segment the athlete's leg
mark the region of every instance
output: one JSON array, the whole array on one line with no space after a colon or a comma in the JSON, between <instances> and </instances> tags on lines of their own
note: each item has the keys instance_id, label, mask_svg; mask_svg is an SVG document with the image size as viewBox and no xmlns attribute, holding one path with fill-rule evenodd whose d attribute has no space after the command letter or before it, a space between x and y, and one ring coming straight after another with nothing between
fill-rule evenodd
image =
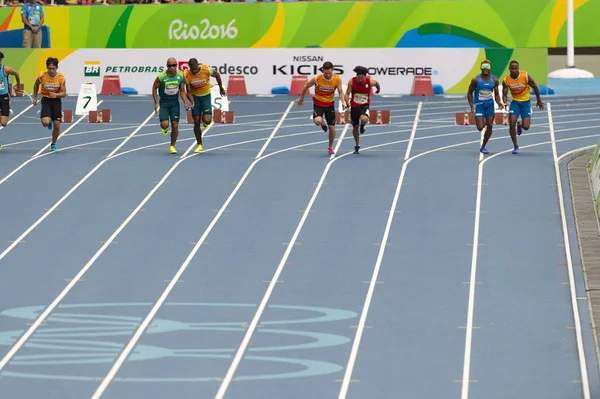
<instances>
[{"instance_id":1,"label":"athlete's leg","mask_svg":"<svg viewBox=\"0 0 600 399\"><path fill-rule=\"evenodd\" d=\"M50 121L48 124L48 129L52 129L51 150L56 150L56 143L60 134L60 129L62 117L62 105L60 99L54 99L49 103L50 111Z\"/></svg>"},{"instance_id":2,"label":"athlete's leg","mask_svg":"<svg viewBox=\"0 0 600 399\"><path fill-rule=\"evenodd\" d=\"M202 120L204 129L205 129L209 126L212 121L212 101L211 94L207 94L207 95L202 97Z\"/></svg>"},{"instance_id":3,"label":"athlete's leg","mask_svg":"<svg viewBox=\"0 0 600 399\"><path fill-rule=\"evenodd\" d=\"M521 104L520 117L521 115L521 122L522 129L527 130L530 128L531 120L531 103L532 102L528 101Z\"/></svg>"},{"instance_id":4,"label":"athlete's leg","mask_svg":"<svg viewBox=\"0 0 600 399\"><path fill-rule=\"evenodd\" d=\"M169 120L169 105L167 104L160 104L159 113L159 117L160 125L162 132L162 134L166 136L168 134Z\"/></svg>"},{"instance_id":5,"label":"athlete's leg","mask_svg":"<svg viewBox=\"0 0 600 399\"><path fill-rule=\"evenodd\" d=\"M8 123L8 119L10 112L10 108L8 95L7 94L5 98L0 97L0 129L4 128ZM0 144L0 149L1 151L2 147Z\"/></svg>"},{"instance_id":6,"label":"athlete's leg","mask_svg":"<svg viewBox=\"0 0 600 399\"><path fill-rule=\"evenodd\" d=\"M177 120L171 120L171 140L170 145L174 147L178 138L178 127L179 121Z\"/></svg>"},{"instance_id":7,"label":"athlete's leg","mask_svg":"<svg viewBox=\"0 0 600 399\"><path fill-rule=\"evenodd\" d=\"M516 127L519 115L520 115L520 108L519 103L513 100L510 104L509 111L509 131L511 139L516 150L518 148L517 135Z\"/></svg>"},{"instance_id":8,"label":"athlete's leg","mask_svg":"<svg viewBox=\"0 0 600 399\"><path fill-rule=\"evenodd\" d=\"M8 117L10 114L10 104L7 95L7 98L0 98L0 126L5 127L8 123Z\"/></svg>"},{"instance_id":9,"label":"athlete's leg","mask_svg":"<svg viewBox=\"0 0 600 399\"><path fill-rule=\"evenodd\" d=\"M202 124L205 131L208 127L212 121L212 106L211 95L209 94L204 96L200 97L201 99L200 103L202 107L201 106L202 118ZM200 153L203 149L202 140L202 134L198 135L200 136L196 136L197 142L197 147L195 151L196 153Z\"/></svg>"},{"instance_id":10,"label":"athlete's leg","mask_svg":"<svg viewBox=\"0 0 600 399\"><path fill-rule=\"evenodd\" d=\"M492 105L485 108L484 112L485 120L485 124L486 130L483 138L482 147L485 148L488 142L492 135L494 121L495 117L495 113L494 106Z\"/></svg>"},{"instance_id":11,"label":"athlete's leg","mask_svg":"<svg viewBox=\"0 0 600 399\"><path fill-rule=\"evenodd\" d=\"M313 120L315 125L320 126L326 133L327 129L327 125L324 123L324 119L323 117L325 113L324 109L322 107L315 105L313 105Z\"/></svg>"},{"instance_id":12,"label":"athlete's leg","mask_svg":"<svg viewBox=\"0 0 600 399\"><path fill-rule=\"evenodd\" d=\"M365 105L361 107L360 108L360 134L364 134L365 130L365 126L369 121L369 105Z\"/></svg>"},{"instance_id":13,"label":"athlete's leg","mask_svg":"<svg viewBox=\"0 0 600 399\"><path fill-rule=\"evenodd\" d=\"M51 125L52 109L50 104L42 100L41 105L41 111L40 115L42 126L48 128L49 125Z\"/></svg>"},{"instance_id":14,"label":"athlete's leg","mask_svg":"<svg viewBox=\"0 0 600 399\"><path fill-rule=\"evenodd\" d=\"M42 125L47 128L51 130L53 129L53 121L52 123L53 109L52 105L49 101L45 101L42 99L40 116ZM51 147L52 151L56 149L55 141L56 143L56 138L53 130L52 138Z\"/></svg>"},{"instance_id":15,"label":"athlete's leg","mask_svg":"<svg viewBox=\"0 0 600 399\"><path fill-rule=\"evenodd\" d=\"M9 95L0 95L0 126L5 127L8 123L8 121L10 113L10 100Z\"/></svg>"},{"instance_id":16,"label":"athlete's leg","mask_svg":"<svg viewBox=\"0 0 600 399\"><path fill-rule=\"evenodd\" d=\"M475 106L475 117L476 127L479 132L483 131L486 127L487 119L487 109L483 104L479 104ZM485 134L484 132L484 137L481 143L480 152L484 154L488 154L489 153L486 147L489 136L486 128Z\"/></svg>"},{"instance_id":17,"label":"athlete's leg","mask_svg":"<svg viewBox=\"0 0 600 399\"><path fill-rule=\"evenodd\" d=\"M169 107L169 113L171 124L171 146L174 147L176 143L178 136L178 126L180 118L180 106L179 101Z\"/></svg>"},{"instance_id":18,"label":"athlete's leg","mask_svg":"<svg viewBox=\"0 0 600 399\"><path fill-rule=\"evenodd\" d=\"M360 117L360 134L363 134L365 131L365 127L369 122L369 116L365 114L362 114Z\"/></svg>"},{"instance_id":19,"label":"athlete's leg","mask_svg":"<svg viewBox=\"0 0 600 399\"><path fill-rule=\"evenodd\" d=\"M336 121L335 109L333 106L326 109L325 118L326 118L327 126L329 129L329 147L328 149L330 154L333 154L333 145L335 138L336 133L336 129L335 125Z\"/></svg>"},{"instance_id":20,"label":"athlete's leg","mask_svg":"<svg viewBox=\"0 0 600 399\"><path fill-rule=\"evenodd\" d=\"M475 118L476 126L477 130L481 132L484 128L486 125L485 108L483 105L479 104L475 106Z\"/></svg>"},{"instance_id":21,"label":"athlete's leg","mask_svg":"<svg viewBox=\"0 0 600 399\"><path fill-rule=\"evenodd\" d=\"M52 121L54 122L53 123L52 140L51 145L55 145L60 133L61 120L56 120L56 119Z\"/></svg>"},{"instance_id":22,"label":"athlete's leg","mask_svg":"<svg viewBox=\"0 0 600 399\"><path fill-rule=\"evenodd\" d=\"M354 153L358 155L360 147L360 143L359 124L360 124L362 129L362 117L360 114L360 107L352 107L350 113L351 121L353 128L353 135L355 142L355 149Z\"/></svg>"},{"instance_id":23,"label":"athlete's leg","mask_svg":"<svg viewBox=\"0 0 600 399\"><path fill-rule=\"evenodd\" d=\"M193 129L196 140L198 145L202 145L202 133L201 129L202 111L202 98L198 96L193 96L194 100L194 106L192 110L192 114L194 125Z\"/></svg>"}]
</instances>

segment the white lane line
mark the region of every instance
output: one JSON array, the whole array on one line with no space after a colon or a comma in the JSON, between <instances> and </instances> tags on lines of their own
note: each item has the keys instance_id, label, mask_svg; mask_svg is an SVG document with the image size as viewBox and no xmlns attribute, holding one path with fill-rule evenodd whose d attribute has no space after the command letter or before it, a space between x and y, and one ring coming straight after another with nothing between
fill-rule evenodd
<instances>
[{"instance_id":1,"label":"white lane line","mask_svg":"<svg viewBox=\"0 0 600 399\"><path fill-rule=\"evenodd\" d=\"M474 311L475 289L476 281L479 233L481 209L481 203L483 172L483 168L486 162L498 156L513 151L511 150L505 150L486 158L479 163L478 172L475 217L474 226L471 271L469 285L469 293L465 341L465 350L464 354L461 399L467 399L469 392L470 368ZM529 145L520 148L532 147L549 143L553 145L553 150L555 153L555 145L554 131L550 113L549 113L551 142L546 142ZM584 393L587 386L587 373L582 378L584 382ZM575 307L577 306L575 293L573 293L572 298ZM579 318L578 313L576 313L576 330ZM561 212L564 216L564 207L561 207ZM567 141L571 139L557 140L560 141ZM548 132L536 133L539 134L544 134ZM578 335L578 339L582 336Z\"/></svg>"},{"instance_id":2,"label":"white lane line","mask_svg":"<svg viewBox=\"0 0 600 399\"><path fill-rule=\"evenodd\" d=\"M583 343L580 317L577 300L577 296L573 266L568 228L565 210L563 191L558 158L557 153L555 135L552 118L551 103L546 103L547 108L552 146L559 204L567 264L571 301L575 326L575 330L581 377L583 393L585 399L590 399L590 390L587 369L587 365Z\"/></svg>"},{"instance_id":3,"label":"white lane line","mask_svg":"<svg viewBox=\"0 0 600 399\"><path fill-rule=\"evenodd\" d=\"M415 116L415 120L401 170L385 228L370 282L361 313L358 324L357 329L343 378L338 398L342 399L346 397L354 368L358 354L359 347L374 293L383 258L399 197L405 176L407 166L412 160L433 152L446 148L443 147L424 152L412 157L410 156L411 144L414 141L422 105L420 101Z\"/></svg>"},{"instance_id":4,"label":"white lane line","mask_svg":"<svg viewBox=\"0 0 600 399\"><path fill-rule=\"evenodd\" d=\"M44 220L61 204L81 185L107 161L108 161L113 154L128 140L145 125L150 118L149 117L131 134L118 146L115 149L110 156L100 162L82 179L75 185L58 201L49 209L33 224L14 241L0 255L0 261L11 251ZM0 368L1 370L4 364L0 360Z\"/></svg>"},{"instance_id":5,"label":"white lane line","mask_svg":"<svg viewBox=\"0 0 600 399\"><path fill-rule=\"evenodd\" d=\"M370 298L373 294L376 282L378 278L380 261L385 250L387 237L384 237L380 250L367 295L359 323L359 327L354 340L349 360L344 377L343 377L341 390L338 398L343 399L346 397L354 366L358 352L362 335L362 331L360 327L365 325L370 302ZM477 140L475 141L465 142L437 148L421 153L408 159L403 165L396 191L395 200L400 194L405 172L410 162L422 156L456 147L472 144L481 143ZM597 137L597 135L582 136L557 140L557 142L577 140ZM551 142L543 142L524 146L520 147L523 149L548 144ZM510 149L498 153L486 159L486 161L492 158L513 151ZM388 217L388 224L391 225L391 221L394 215L395 203ZM472 271L472 282L475 277L474 269ZM547 131L542 133L535 133L535 135L543 134L547 134ZM505 138L493 138L490 140L497 140ZM470 285L474 287L475 283ZM471 293L474 294L474 288ZM470 352L470 343L468 349ZM468 382L468 373L466 380ZM386 143L389 145L394 143Z\"/></svg>"},{"instance_id":6,"label":"white lane line","mask_svg":"<svg viewBox=\"0 0 600 399\"><path fill-rule=\"evenodd\" d=\"M324 170L311 198L293 235L288 244L285 252L274 274L250 324L244 336L240 345L215 397L215 399L222 399L224 396L242 359L256 328L272 294L276 284L284 268L289 256L314 204L332 165L337 160L349 154L348 153L336 158L332 155ZM409 143L413 141L418 121L418 114L420 113L421 103L419 104ZM337 146L339 148L343 136L351 124L346 124ZM371 299L367 298L368 302Z\"/></svg>"},{"instance_id":7,"label":"white lane line","mask_svg":"<svg viewBox=\"0 0 600 399\"><path fill-rule=\"evenodd\" d=\"M409 158L417 128L420 116L423 103L419 101L417 108L410 137L407 149L405 155L404 159L405 161Z\"/></svg>"},{"instance_id":8,"label":"white lane line","mask_svg":"<svg viewBox=\"0 0 600 399\"><path fill-rule=\"evenodd\" d=\"M257 159L261 158L264 152L269 144L276 133L280 128L287 117L294 104L294 101L290 101L290 102L286 110L276 126L272 131L269 137L265 143L264 145L256 156L255 159Z\"/></svg>"},{"instance_id":9,"label":"white lane line","mask_svg":"<svg viewBox=\"0 0 600 399\"><path fill-rule=\"evenodd\" d=\"M333 159L338 152L338 151L341 146L343 139L345 136L350 125L349 123L346 123L338 140L336 145L334 149L334 154L331 154L329 160Z\"/></svg>"},{"instance_id":10,"label":"white lane line","mask_svg":"<svg viewBox=\"0 0 600 399\"><path fill-rule=\"evenodd\" d=\"M0 185L4 183L8 180L14 175L28 164L39 157L48 147L47 145L43 147L30 158L26 161L21 164L17 167L0 181ZM62 133L59 135L59 139L71 129L75 127L83 118L82 116L79 120L74 123ZM102 102L102 101L98 103L100 104Z\"/></svg>"},{"instance_id":11,"label":"white lane line","mask_svg":"<svg viewBox=\"0 0 600 399\"><path fill-rule=\"evenodd\" d=\"M111 132L121 130L129 130L137 127L137 125L125 125L118 127L114 127L105 129L91 130L84 131L70 134L69 137L81 136L82 135L94 134L100 132ZM11 146L15 146L20 144L24 144L47 140L47 138L37 138L33 139L29 139L16 142L9 143L2 145L7 147Z\"/></svg>"},{"instance_id":12,"label":"white lane line","mask_svg":"<svg viewBox=\"0 0 600 399\"><path fill-rule=\"evenodd\" d=\"M297 227L275 272L269 283L268 287L246 332L230 366L216 395L215 399L222 399L246 350L247 347L271 296L279 277L282 272L293 247L301 230L318 195L331 166L336 160L341 159L344 155L336 158L332 155L325 168L318 183ZM349 124L346 124L344 132L348 130ZM341 142L341 138L339 139L338 146Z\"/></svg>"},{"instance_id":13,"label":"white lane line","mask_svg":"<svg viewBox=\"0 0 600 399\"><path fill-rule=\"evenodd\" d=\"M38 317L38 318L24 335L15 345L19 345L19 348L13 347L0 362L0 371L5 366L19 349L35 331L43 321L51 312L53 308L52 309L48 309ZM314 145L322 143L327 141L322 141L318 142L305 144L293 147L270 154L262 158L263 159L281 152L291 150L296 148ZM468 142L460 143L423 153L416 156L414 158L421 156L434 151L475 143L476 142ZM145 148L154 147L163 144L154 144L131 150L126 151L120 154L115 155L111 159L115 158L122 155ZM82 270L65 290L70 290L75 283L83 276L84 271ZM377 145L364 150L405 142L408 140L400 140L394 142ZM594 136L582 136L584 137L579 137L561 140L557 141L567 141L581 138L596 137ZM228 147L240 144L241 143L234 143L222 147ZM345 156L349 154L345 154L340 157L336 158L332 162ZM428 137L431 138L441 137L440 135L437 135ZM59 300L55 302L54 307L57 307ZM259 141L264 139L249 140L252 141ZM103 162L108 161L108 158L102 161ZM185 159L190 159L193 155ZM177 279L173 279L172 281L177 281ZM449 135L454 135L454 133ZM530 146L525 146L525 148Z\"/></svg>"},{"instance_id":14,"label":"white lane line","mask_svg":"<svg viewBox=\"0 0 600 399\"><path fill-rule=\"evenodd\" d=\"M465 349L463 363L463 372L461 398L464 399L468 398L469 383L473 324L476 274L478 251L479 231L480 225L481 203L482 190L483 168L485 162L497 155L494 155L478 162L478 172L476 198L475 217L473 235L473 242L469 288L469 294L467 314L465 345ZM480 153L480 157L484 154Z\"/></svg>"},{"instance_id":15,"label":"white lane line","mask_svg":"<svg viewBox=\"0 0 600 399\"><path fill-rule=\"evenodd\" d=\"M0 261L19 243L44 220L75 191L97 170L112 157L109 156L103 160L82 179L75 185L58 201L49 209L16 240L4 251L0 255ZM62 298L60 294L52 303L35 321L31 326L17 341L0 361L0 370L2 370L11 359L26 342L29 338L48 316L58 304ZM128 140L146 124L150 120L154 113L154 111L150 116L111 153L111 156ZM78 279L73 279L64 291L64 295L77 283Z\"/></svg>"},{"instance_id":16,"label":"white lane line","mask_svg":"<svg viewBox=\"0 0 600 399\"><path fill-rule=\"evenodd\" d=\"M155 304L140 325L94 393L92 399L99 398L104 392L133 349L168 296L181 276L185 271L195 255L225 211L227 207L238 192L253 169L259 162L271 156L300 147L306 146L306 143L301 145L277 151L254 160L247 169L244 174L202 235L189 254ZM80 272L73 281L78 281L105 249L114 239L166 180L179 164L195 155L192 155L184 159L181 159L168 171L154 188L106 242L103 246ZM272 133L269 138L265 142L259 153L264 153L273 135ZM274 129L275 132L279 129L288 113L286 112Z\"/></svg>"},{"instance_id":17,"label":"white lane line","mask_svg":"<svg viewBox=\"0 0 600 399\"><path fill-rule=\"evenodd\" d=\"M57 142L72 129L80 123L86 116L87 115L82 115L78 120L74 122L65 130L60 133L57 139ZM48 148L48 145L46 145L33 155L32 158L36 158L37 157ZM98 106L99 105L105 100L102 100L98 102ZM19 169L24 166L25 166L26 162L18 168ZM50 129L50 133L52 132ZM50 122L53 123L53 121Z\"/></svg>"},{"instance_id":18,"label":"white lane line","mask_svg":"<svg viewBox=\"0 0 600 399\"><path fill-rule=\"evenodd\" d=\"M30 104L29 106L24 109L19 113L15 116L9 119L7 123L7 126L11 124L15 120L17 119L25 113L31 108L33 107L33 104ZM0 130L2 130L4 128L0 126Z\"/></svg>"}]
</instances>

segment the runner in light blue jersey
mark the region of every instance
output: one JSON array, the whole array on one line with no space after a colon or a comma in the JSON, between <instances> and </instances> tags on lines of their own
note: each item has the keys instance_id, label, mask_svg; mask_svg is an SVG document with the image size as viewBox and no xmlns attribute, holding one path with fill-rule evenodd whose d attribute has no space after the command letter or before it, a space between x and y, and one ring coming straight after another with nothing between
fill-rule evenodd
<instances>
[{"instance_id":1,"label":"runner in light blue jersey","mask_svg":"<svg viewBox=\"0 0 600 399\"><path fill-rule=\"evenodd\" d=\"M9 76L11 75L15 76L16 82L16 88L19 88L21 83L19 73L15 70L7 66L3 63L4 55L0 50L0 130L8 124L9 116L11 112L10 105L10 95L13 94L9 92ZM3 148L0 144L0 150Z\"/></svg>"}]
</instances>

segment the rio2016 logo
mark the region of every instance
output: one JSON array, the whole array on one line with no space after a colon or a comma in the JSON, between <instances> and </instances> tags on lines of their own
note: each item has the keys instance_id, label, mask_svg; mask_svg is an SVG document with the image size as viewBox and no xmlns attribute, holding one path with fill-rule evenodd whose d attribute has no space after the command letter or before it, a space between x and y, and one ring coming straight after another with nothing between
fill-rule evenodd
<instances>
[{"instance_id":1,"label":"rio2016 logo","mask_svg":"<svg viewBox=\"0 0 600 399\"><path fill-rule=\"evenodd\" d=\"M238 34L238 30L234 25L236 20L232 19L227 25L223 24L219 25L212 25L210 21L205 18L200 21L199 25L191 25L185 24L179 19L173 20L169 26L169 40L186 40L191 39L195 40L199 39L203 40L210 39L235 39Z\"/></svg>"}]
</instances>

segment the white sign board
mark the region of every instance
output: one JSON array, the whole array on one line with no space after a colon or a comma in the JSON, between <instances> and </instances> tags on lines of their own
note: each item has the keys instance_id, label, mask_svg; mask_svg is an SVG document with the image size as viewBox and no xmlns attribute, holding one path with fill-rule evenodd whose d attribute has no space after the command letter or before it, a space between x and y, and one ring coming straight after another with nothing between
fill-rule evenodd
<instances>
[{"instance_id":1,"label":"white sign board","mask_svg":"<svg viewBox=\"0 0 600 399\"><path fill-rule=\"evenodd\" d=\"M305 48L297 49L282 48L232 49L204 48L206 49L78 49L61 60L60 69L69 83L68 91L90 81L101 87L103 75L119 75L121 87L133 87L141 94L151 94L153 81L166 67L166 59L174 56L183 70L190 58L197 58L200 62L211 65L221 76L226 90L229 76L244 76L248 94L270 94L274 87L290 87L292 76L305 76L309 79L318 74L324 62L329 61L334 65L334 72L341 76L344 85L356 74L352 70L359 64L368 68L369 74L381 84L381 94L410 94L415 76L431 76L433 83L441 85L446 90L462 81L479 62L479 48L441 48L433 50L426 48L336 49ZM85 67L91 62L99 66L99 72ZM211 83L217 83L213 77Z\"/></svg>"},{"instance_id":2,"label":"white sign board","mask_svg":"<svg viewBox=\"0 0 600 399\"><path fill-rule=\"evenodd\" d=\"M77 101L75 115L85 115L89 114L89 111L97 111L98 102L97 101L97 94L96 87L94 83L82 83L80 89Z\"/></svg>"}]
</instances>

